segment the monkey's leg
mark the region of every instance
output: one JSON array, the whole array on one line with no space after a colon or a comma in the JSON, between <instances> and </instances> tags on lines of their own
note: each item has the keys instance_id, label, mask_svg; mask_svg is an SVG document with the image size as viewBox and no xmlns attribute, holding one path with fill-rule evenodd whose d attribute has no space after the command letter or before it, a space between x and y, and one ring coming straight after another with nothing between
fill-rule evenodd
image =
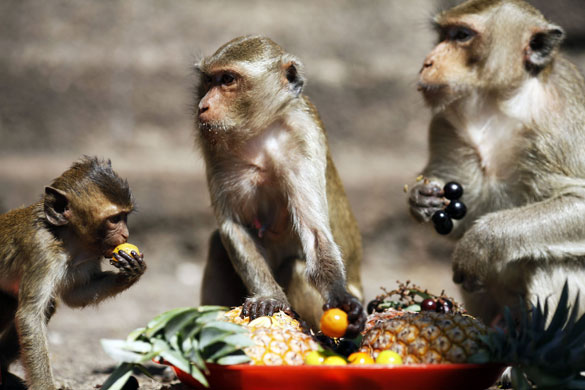
<instances>
[{"instance_id":1,"label":"monkey's leg","mask_svg":"<svg viewBox=\"0 0 585 390\"><path fill-rule=\"evenodd\" d=\"M219 232L215 231L210 238L209 245L208 257L203 276L201 292L201 305L213 305L236 306L241 305L248 294L247 290L234 268L220 238Z\"/></svg>"}]
</instances>

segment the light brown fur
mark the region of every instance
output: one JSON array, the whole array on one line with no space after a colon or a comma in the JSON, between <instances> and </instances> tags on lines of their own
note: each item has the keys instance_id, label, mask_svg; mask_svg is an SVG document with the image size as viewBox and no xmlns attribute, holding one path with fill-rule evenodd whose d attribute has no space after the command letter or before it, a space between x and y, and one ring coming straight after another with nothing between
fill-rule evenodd
<instances>
[{"instance_id":1,"label":"light brown fur","mask_svg":"<svg viewBox=\"0 0 585 390\"><path fill-rule=\"evenodd\" d=\"M425 222L442 204L441 198L429 193L451 180L461 183L465 190L463 200L468 207L468 215L455 225L453 237L459 239L453 255L454 281L462 284L468 310L490 322L505 305L515 306L520 295L533 304L548 297L554 305L564 282L568 277L573 295L585 289L585 159L582 151L585 144L585 82L575 67L557 51L564 33L561 28L549 22L534 8L521 0L471 0L436 17L437 28L443 38L425 60L420 76L420 88L434 114L430 127L430 158L422 173L431 180L429 184L421 183L411 189L409 199L413 216ZM585 312L585 300L581 300L581 310ZM473 35L466 40L469 29Z\"/></svg>"},{"instance_id":2,"label":"light brown fur","mask_svg":"<svg viewBox=\"0 0 585 390\"><path fill-rule=\"evenodd\" d=\"M203 280L202 304L244 305L244 312L253 317L292 308L317 329L324 302L326 307L340 306L350 313L352 332L362 328L365 318L360 302L362 298L360 268L362 254L360 234L329 152L325 131L315 108L301 92L304 81L301 62L266 37L239 37L224 45L213 55L202 60L198 67L202 78L197 97L197 115L198 139L205 158L210 195L219 226L210 243L210 252Z\"/></svg>"}]
</instances>

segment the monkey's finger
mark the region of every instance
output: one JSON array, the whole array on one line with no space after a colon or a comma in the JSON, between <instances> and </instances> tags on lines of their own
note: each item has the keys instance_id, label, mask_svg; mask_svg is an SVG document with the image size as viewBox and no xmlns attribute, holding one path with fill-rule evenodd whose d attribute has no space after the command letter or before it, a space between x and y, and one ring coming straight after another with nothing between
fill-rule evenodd
<instances>
[{"instance_id":1,"label":"monkey's finger","mask_svg":"<svg viewBox=\"0 0 585 390\"><path fill-rule=\"evenodd\" d=\"M118 253L119 256L124 258L125 259L130 262L133 260L132 256L128 253L122 250L119 250Z\"/></svg>"}]
</instances>

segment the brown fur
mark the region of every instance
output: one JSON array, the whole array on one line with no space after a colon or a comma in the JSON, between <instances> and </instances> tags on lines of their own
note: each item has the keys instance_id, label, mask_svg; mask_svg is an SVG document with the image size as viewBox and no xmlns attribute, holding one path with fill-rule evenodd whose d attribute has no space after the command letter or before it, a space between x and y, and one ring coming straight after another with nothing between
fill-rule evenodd
<instances>
[{"instance_id":1,"label":"brown fur","mask_svg":"<svg viewBox=\"0 0 585 390\"><path fill-rule=\"evenodd\" d=\"M304 81L301 62L268 38L260 37L239 37L224 45L213 55L202 60L198 67L202 79L197 98L199 112L197 119L199 142L205 158L210 195L219 226L210 241L210 250L202 286L202 304L244 305L244 312L254 317L292 308L316 328L324 306L340 306L350 313L352 333L362 329L365 317L360 302L362 298L360 272L361 256L361 237L338 175L330 156L325 131L315 108L301 92ZM359 300L348 293L347 289L358 296Z\"/></svg>"},{"instance_id":2,"label":"brown fur","mask_svg":"<svg viewBox=\"0 0 585 390\"><path fill-rule=\"evenodd\" d=\"M426 58L420 77L420 88L434 113L430 128L430 158L423 172L430 183L420 183L411 189L409 199L413 216L422 221L428 221L433 213L444 205L439 191L445 182L453 180L461 183L466 191L462 199L468 207L468 214L461 222L457 221L452 236L459 239L453 255L454 282L461 283L469 311L490 322L505 306L515 306L520 295L532 303L550 298L553 305L567 277L573 294L585 289L585 162L582 151L585 140L585 82L574 66L557 52L563 34L561 28L544 19L538 11L521 0L472 0L441 14L436 20L447 37L459 26L472 29L476 34L469 40L443 39Z\"/></svg>"},{"instance_id":3,"label":"brown fur","mask_svg":"<svg viewBox=\"0 0 585 390\"><path fill-rule=\"evenodd\" d=\"M137 281L145 268L142 257L116 256L116 265L122 272L102 272L100 263L103 255L111 256L113 248L127 240L126 215L133 210L132 196L126 181L120 179L111 168L110 163L87 157L74 165L46 188L44 198L35 204L0 215L0 365L4 369L20 355L26 374L26 379L30 390L55 390L49 359L46 337L46 325L55 311L57 299L61 299L70 306L81 307L98 302L121 292Z\"/></svg>"}]
</instances>

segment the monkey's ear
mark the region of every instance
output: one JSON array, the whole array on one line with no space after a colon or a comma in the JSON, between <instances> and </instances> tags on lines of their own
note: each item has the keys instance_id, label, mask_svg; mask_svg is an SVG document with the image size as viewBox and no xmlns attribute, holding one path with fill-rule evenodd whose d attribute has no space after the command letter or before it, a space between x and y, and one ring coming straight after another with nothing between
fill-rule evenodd
<instances>
[{"instance_id":1,"label":"monkey's ear","mask_svg":"<svg viewBox=\"0 0 585 390\"><path fill-rule=\"evenodd\" d=\"M68 220L66 216L69 202L67 198L67 194L65 192L49 186L45 187L44 210L47 219L53 226L62 226L68 224Z\"/></svg>"},{"instance_id":2,"label":"monkey's ear","mask_svg":"<svg viewBox=\"0 0 585 390\"><path fill-rule=\"evenodd\" d=\"M289 59L283 58L282 67L285 76L291 90L295 96L299 96L303 90L304 84L304 78L302 74L302 64L298 60L294 59Z\"/></svg>"},{"instance_id":3,"label":"monkey's ear","mask_svg":"<svg viewBox=\"0 0 585 390\"><path fill-rule=\"evenodd\" d=\"M559 47L565 36L563 29L555 25L550 25L545 29L535 32L532 36L526 51L525 67L529 73L535 76L551 62L554 56L555 52Z\"/></svg>"}]
</instances>

